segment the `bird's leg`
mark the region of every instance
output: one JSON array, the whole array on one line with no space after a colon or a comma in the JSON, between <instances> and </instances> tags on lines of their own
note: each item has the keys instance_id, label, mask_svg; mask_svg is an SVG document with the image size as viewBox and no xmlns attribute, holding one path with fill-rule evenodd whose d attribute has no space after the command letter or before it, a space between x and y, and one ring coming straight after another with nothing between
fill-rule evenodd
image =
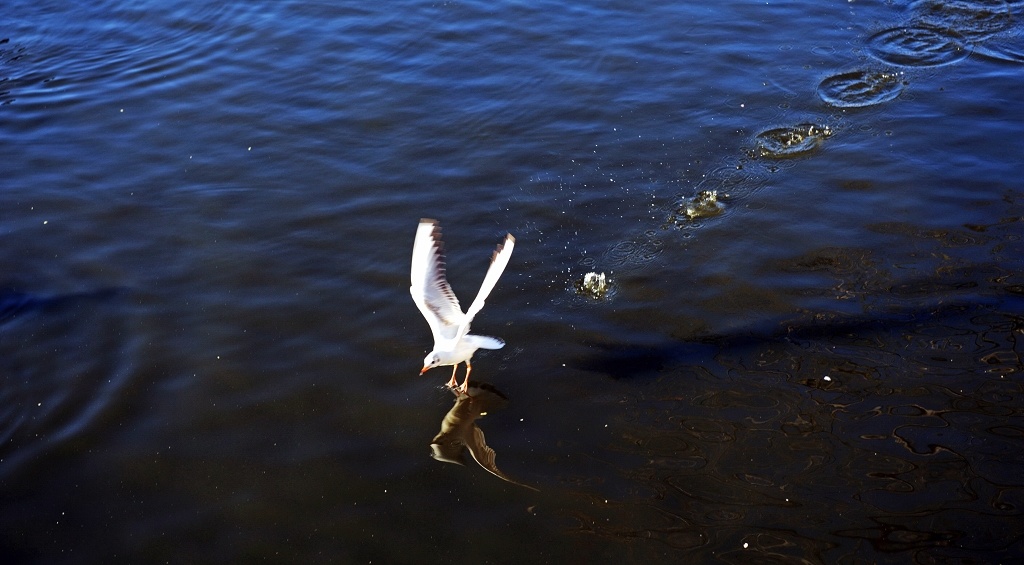
<instances>
[{"instance_id":1,"label":"bird's leg","mask_svg":"<svg viewBox=\"0 0 1024 565\"><path fill-rule=\"evenodd\" d=\"M458 369L458 364L454 364L453 371L451 378L447 384L448 388L456 388L458 385L456 377L457 367Z\"/></svg>"},{"instance_id":2,"label":"bird's leg","mask_svg":"<svg viewBox=\"0 0 1024 565\"><path fill-rule=\"evenodd\" d=\"M459 390L464 394L468 395L468 389L469 377L471 370L471 365L470 360L467 359L466 362L467 369L466 370L465 379L463 384Z\"/></svg>"}]
</instances>

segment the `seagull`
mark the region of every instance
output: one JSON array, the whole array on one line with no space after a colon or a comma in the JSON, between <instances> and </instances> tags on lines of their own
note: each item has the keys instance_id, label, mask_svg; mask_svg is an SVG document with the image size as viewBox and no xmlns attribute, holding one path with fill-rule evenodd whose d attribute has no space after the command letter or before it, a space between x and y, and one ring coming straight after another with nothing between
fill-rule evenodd
<instances>
[{"instance_id":1,"label":"seagull","mask_svg":"<svg viewBox=\"0 0 1024 565\"><path fill-rule=\"evenodd\" d=\"M508 263L516 240L511 234L507 234L503 242L498 245L492 256L490 265L475 299L466 312L462 311L458 300L448 284L445 273L445 262L440 224L436 219L420 219L414 242L411 265L411 281L410 292L415 303L429 324L434 340L434 349L425 357L421 375L433 367L453 365L452 377L446 385L467 395L471 365L471 358L477 349L501 349L505 342L499 338L469 334L470 323L485 304L485 300L497 282ZM466 374L464 383L459 388L456 376L458 364L466 362Z\"/></svg>"}]
</instances>

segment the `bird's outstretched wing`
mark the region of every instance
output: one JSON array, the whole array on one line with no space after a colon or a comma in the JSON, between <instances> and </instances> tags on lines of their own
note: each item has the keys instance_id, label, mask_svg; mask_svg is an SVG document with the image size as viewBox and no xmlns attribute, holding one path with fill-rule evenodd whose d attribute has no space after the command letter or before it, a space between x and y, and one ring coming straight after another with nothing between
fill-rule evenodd
<instances>
[{"instance_id":1,"label":"bird's outstretched wing","mask_svg":"<svg viewBox=\"0 0 1024 565\"><path fill-rule=\"evenodd\" d=\"M475 315L483 308L486 299L495 286L509 262L515 243L515 239L511 234L507 234L503 242L499 244L493 253L489 267L476 297L465 314L463 323L458 330L456 337L460 339L468 333L470 324Z\"/></svg>"},{"instance_id":2,"label":"bird's outstretched wing","mask_svg":"<svg viewBox=\"0 0 1024 565\"><path fill-rule=\"evenodd\" d=\"M430 326L435 342L453 339L457 337L460 327L468 324L466 316L461 310L460 304L446 280L444 255L440 224L435 220L425 218L420 220L414 242L411 265L411 281L410 292L415 303Z\"/></svg>"},{"instance_id":3,"label":"bird's outstretched wing","mask_svg":"<svg viewBox=\"0 0 1024 565\"><path fill-rule=\"evenodd\" d=\"M473 458L479 465L492 474L507 482L533 490L538 491L539 489L519 482L511 478L500 470L495 463L495 451L486 444L483 432L479 426L473 424L466 440L466 446Z\"/></svg>"}]
</instances>

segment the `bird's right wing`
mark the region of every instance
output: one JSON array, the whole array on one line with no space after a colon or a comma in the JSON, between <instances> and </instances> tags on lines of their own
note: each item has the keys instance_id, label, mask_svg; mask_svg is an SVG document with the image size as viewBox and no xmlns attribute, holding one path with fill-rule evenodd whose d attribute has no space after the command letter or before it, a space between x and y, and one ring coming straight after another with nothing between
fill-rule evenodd
<instances>
[{"instance_id":1,"label":"bird's right wing","mask_svg":"<svg viewBox=\"0 0 1024 565\"><path fill-rule=\"evenodd\" d=\"M430 326L435 342L454 339L467 318L461 310L458 300L447 282L445 272L445 261L439 223L432 219L421 219L416 234L413 249L411 265L411 281L410 292L415 303Z\"/></svg>"},{"instance_id":2,"label":"bird's right wing","mask_svg":"<svg viewBox=\"0 0 1024 565\"><path fill-rule=\"evenodd\" d=\"M498 245L492 256L490 265L476 297L465 314L464 321L457 334L457 339L468 333L470 323L474 317L483 307L486 299L495 286L509 262L515 243L515 239L511 234L507 234L504 241Z\"/></svg>"}]
</instances>

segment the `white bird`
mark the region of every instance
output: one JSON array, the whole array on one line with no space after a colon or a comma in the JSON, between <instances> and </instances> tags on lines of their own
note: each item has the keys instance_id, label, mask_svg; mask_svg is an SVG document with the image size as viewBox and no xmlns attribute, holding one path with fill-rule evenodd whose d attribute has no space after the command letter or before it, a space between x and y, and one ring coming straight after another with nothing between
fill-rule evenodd
<instances>
[{"instance_id":1,"label":"white bird","mask_svg":"<svg viewBox=\"0 0 1024 565\"><path fill-rule=\"evenodd\" d=\"M516 240L511 234L507 234L504 241L498 245L492 256L490 265L475 299L466 312L462 311L458 300L448 284L445 273L445 261L439 223L432 219L421 219L417 231L412 252L410 292L415 303L429 324L435 342L433 350L425 357L421 374L434 367L453 365L453 371L448 386L454 388L458 386L456 372L460 363L466 362L466 378L458 391L467 394L471 364L471 358L477 349L501 349L505 344L500 338L469 334L470 323L484 305L487 297L494 287L508 263Z\"/></svg>"}]
</instances>

